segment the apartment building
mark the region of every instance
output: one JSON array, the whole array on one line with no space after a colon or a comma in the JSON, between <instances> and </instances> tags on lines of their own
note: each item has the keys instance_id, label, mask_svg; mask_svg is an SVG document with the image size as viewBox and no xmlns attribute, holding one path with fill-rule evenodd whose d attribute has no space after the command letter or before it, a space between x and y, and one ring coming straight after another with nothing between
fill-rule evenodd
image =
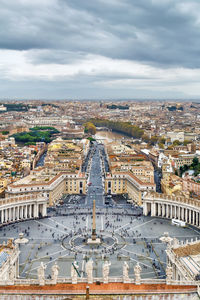
<instances>
[{"instance_id":1,"label":"apartment building","mask_svg":"<svg viewBox=\"0 0 200 300\"><path fill-rule=\"evenodd\" d=\"M173 166L177 169L178 169L183 166L186 165L191 165L195 156L198 156L195 154L185 154L181 153L177 155L175 155L170 158L173 163Z\"/></svg>"},{"instance_id":2,"label":"apartment building","mask_svg":"<svg viewBox=\"0 0 200 300\"><path fill-rule=\"evenodd\" d=\"M161 181L161 189L164 194L171 195L179 193L182 191L182 178L173 174L169 174L169 175L162 178Z\"/></svg>"},{"instance_id":3,"label":"apartment building","mask_svg":"<svg viewBox=\"0 0 200 300\"><path fill-rule=\"evenodd\" d=\"M191 179L189 176L185 176L187 177L182 178L182 188L184 192L191 192L199 196L200 196L200 183Z\"/></svg>"}]
</instances>

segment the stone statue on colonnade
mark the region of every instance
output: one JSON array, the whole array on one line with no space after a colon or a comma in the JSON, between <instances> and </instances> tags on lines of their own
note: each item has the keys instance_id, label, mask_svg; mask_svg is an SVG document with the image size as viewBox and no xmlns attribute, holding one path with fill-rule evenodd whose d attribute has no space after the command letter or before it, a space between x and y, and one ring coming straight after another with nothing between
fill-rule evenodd
<instances>
[{"instance_id":1,"label":"stone statue on colonnade","mask_svg":"<svg viewBox=\"0 0 200 300\"><path fill-rule=\"evenodd\" d=\"M57 281L59 270L60 269L58 265L57 264L56 262L52 267L51 269L52 271L52 277L51 275L52 279L52 283L55 284L57 283Z\"/></svg>"},{"instance_id":2,"label":"stone statue on colonnade","mask_svg":"<svg viewBox=\"0 0 200 300\"><path fill-rule=\"evenodd\" d=\"M43 263L42 261L41 264L37 270L38 277L39 283L39 285L45 285L45 271L46 267Z\"/></svg>"},{"instance_id":3,"label":"stone statue on colonnade","mask_svg":"<svg viewBox=\"0 0 200 300\"><path fill-rule=\"evenodd\" d=\"M139 285L141 282L141 270L142 270L139 264L140 263L137 263L134 268L135 280L135 284Z\"/></svg>"},{"instance_id":4,"label":"stone statue on colonnade","mask_svg":"<svg viewBox=\"0 0 200 300\"><path fill-rule=\"evenodd\" d=\"M166 284L171 284L171 283L173 276L173 268L169 265L167 265L166 270Z\"/></svg>"},{"instance_id":5,"label":"stone statue on colonnade","mask_svg":"<svg viewBox=\"0 0 200 300\"><path fill-rule=\"evenodd\" d=\"M71 269L71 274L72 284L77 284L78 280L78 269L79 267L76 261L75 260L73 264L72 262Z\"/></svg>"},{"instance_id":6,"label":"stone statue on colonnade","mask_svg":"<svg viewBox=\"0 0 200 300\"><path fill-rule=\"evenodd\" d=\"M125 260L123 267L123 281L124 283L128 283L130 281L129 276L129 266L127 262Z\"/></svg>"},{"instance_id":7,"label":"stone statue on colonnade","mask_svg":"<svg viewBox=\"0 0 200 300\"><path fill-rule=\"evenodd\" d=\"M87 278L87 282L91 284L93 283L93 260L91 259L86 263L86 267L85 271L86 269Z\"/></svg>"},{"instance_id":8,"label":"stone statue on colonnade","mask_svg":"<svg viewBox=\"0 0 200 300\"><path fill-rule=\"evenodd\" d=\"M103 264L103 270L102 268L103 277L103 281L104 283L108 283L108 279L109 273L111 262L105 261Z\"/></svg>"}]
</instances>

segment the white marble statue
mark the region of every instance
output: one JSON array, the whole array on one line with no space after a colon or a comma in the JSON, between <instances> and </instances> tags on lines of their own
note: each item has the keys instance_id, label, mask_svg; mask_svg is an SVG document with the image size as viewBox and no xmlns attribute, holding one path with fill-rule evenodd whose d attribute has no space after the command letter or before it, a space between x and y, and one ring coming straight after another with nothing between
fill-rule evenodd
<instances>
[{"instance_id":1,"label":"white marble statue","mask_svg":"<svg viewBox=\"0 0 200 300\"><path fill-rule=\"evenodd\" d=\"M105 261L103 265L102 274L103 272L103 281L104 283L108 283L108 279L110 267L111 263L107 261Z\"/></svg>"},{"instance_id":2,"label":"white marble statue","mask_svg":"<svg viewBox=\"0 0 200 300\"><path fill-rule=\"evenodd\" d=\"M87 282L91 284L92 282L93 284L93 261L91 258L86 264L86 270L87 278Z\"/></svg>"},{"instance_id":3,"label":"white marble statue","mask_svg":"<svg viewBox=\"0 0 200 300\"><path fill-rule=\"evenodd\" d=\"M46 267L43 263L42 261L41 264L37 270L38 277L39 283L39 285L44 285L45 283L45 271Z\"/></svg>"},{"instance_id":4,"label":"white marble statue","mask_svg":"<svg viewBox=\"0 0 200 300\"><path fill-rule=\"evenodd\" d=\"M128 283L130 281L129 276L129 266L127 262L125 260L123 267L123 281L124 283Z\"/></svg>"},{"instance_id":5,"label":"white marble statue","mask_svg":"<svg viewBox=\"0 0 200 300\"><path fill-rule=\"evenodd\" d=\"M139 264L138 262L134 268L135 280L135 284L140 284L141 282L141 270L142 270Z\"/></svg>"},{"instance_id":6,"label":"white marble statue","mask_svg":"<svg viewBox=\"0 0 200 300\"><path fill-rule=\"evenodd\" d=\"M175 247L179 246L179 242L178 239L174 238L173 238L172 242L172 246Z\"/></svg>"},{"instance_id":7,"label":"white marble statue","mask_svg":"<svg viewBox=\"0 0 200 300\"><path fill-rule=\"evenodd\" d=\"M9 276L10 282L11 280L13 283L16 278L16 269L15 265L11 265L9 269Z\"/></svg>"},{"instance_id":8,"label":"white marble statue","mask_svg":"<svg viewBox=\"0 0 200 300\"><path fill-rule=\"evenodd\" d=\"M173 277L173 268L169 265L167 265L166 270L166 283L169 284L170 284Z\"/></svg>"},{"instance_id":9,"label":"white marble statue","mask_svg":"<svg viewBox=\"0 0 200 300\"><path fill-rule=\"evenodd\" d=\"M52 281L54 285L55 283L56 285L57 281L59 270L60 269L58 265L57 264L56 262L52 267L51 269L52 271Z\"/></svg>"},{"instance_id":10,"label":"white marble statue","mask_svg":"<svg viewBox=\"0 0 200 300\"><path fill-rule=\"evenodd\" d=\"M78 275L77 271L79 267L76 261L74 261L74 262L71 266L71 274L72 284L77 284L78 280Z\"/></svg>"}]
</instances>

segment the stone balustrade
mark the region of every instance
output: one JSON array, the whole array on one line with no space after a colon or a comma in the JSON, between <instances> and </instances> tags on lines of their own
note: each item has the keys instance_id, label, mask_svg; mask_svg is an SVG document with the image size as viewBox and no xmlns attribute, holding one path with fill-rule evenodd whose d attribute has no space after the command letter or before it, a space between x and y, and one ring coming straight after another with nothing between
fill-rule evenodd
<instances>
[{"instance_id":1,"label":"stone balustrade","mask_svg":"<svg viewBox=\"0 0 200 300\"><path fill-rule=\"evenodd\" d=\"M20 279L16 279L13 281L8 281L1 280L0 282L0 286L11 285L19 286L28 285L39 285L39 280L37 279L26 279L18 278ZM197 286L200 284L199 281L189 281L171 280L170 284L173 285L182 285L193 286ZM150 278L146 279L141 279L141 284L166 284L166 279L155 279ZM59 276L56 283L60 284L65 283L72 283L72 279L69 277L63 278L59 278ZM110 276L109 279L109 283L118 282L123 282L123 277L114 277ZM79 278L77 283L87 283L87 278ZM45 285L49 285L53 283L51 279L45 279ZM103 278L95 278L94 276L94 282L99 282L103 283ZM135 280L131 278L130 283L135 284Z\"/></svg>"}]
</instances>

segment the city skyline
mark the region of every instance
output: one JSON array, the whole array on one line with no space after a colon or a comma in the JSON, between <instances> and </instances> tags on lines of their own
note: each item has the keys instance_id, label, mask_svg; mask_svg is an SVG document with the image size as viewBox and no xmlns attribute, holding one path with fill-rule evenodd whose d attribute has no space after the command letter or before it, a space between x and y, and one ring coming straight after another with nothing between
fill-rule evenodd
<instances>
[{"instance_id":1,"label":"city skyline","mask_svg":"<svg viewBox=\"0 0 200 300\"><path fill-rule=\"evenodd\" d=\"M198 1L157 1L129 1L111 0L107 3L103 0L84 2L77 0L45 0L41 2L37 1L18 0L16 1L2 1L0 14L1 18L0 47L0 99L83 99L181 99L185 100L198 99L200 94L199 81L200 72L199 55L200 33L199 29L200 5Z\"/></svg>"}]
</instances>

